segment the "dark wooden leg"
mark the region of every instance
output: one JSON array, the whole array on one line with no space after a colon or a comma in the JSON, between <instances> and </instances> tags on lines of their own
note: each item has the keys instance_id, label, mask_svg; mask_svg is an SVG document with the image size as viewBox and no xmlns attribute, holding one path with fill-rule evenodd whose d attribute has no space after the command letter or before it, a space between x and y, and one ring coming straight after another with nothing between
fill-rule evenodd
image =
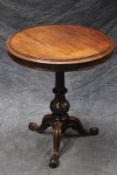
<instances>
[{"instance_id":1,"label":"dark wooden leg","mask_svg":"<svg viewBox=\"0 0 117 175\"><path fill-rule=\"evenodd\" d=\"M30 125L28 126L30 130L35 131L39 133L43 133L49 126L52 126L52 122L53 118L51 114L47 114L49 115L46 115L43 117L41 125L39 126L35 123L32 122L28 124Z\"/></svg>"},{"instance_id":2,"label":"dark wooden leg","mask_svg":"<svg viewBox=\"0 0 117 175\"><path fill-rule=\"evenodd\" d=\"M56 168L58 166L59 162L59 149L60 145L61 131L61 127L62 123L58 121L55 121L53 124L53 146L52 155L50 159L49 166L52 168Z\"/></svg>"},{"instance_id":3,"label":"dark wooden leg","mask_svg":"<svg viewBox=\"0 0 117 175\"><path fill-rule=\"evenodd\" d=\"M70 127L75 130L81 135L84 136L97 135L99 131L98 128L90 128L89 130L85 129L79 119L79 118L71 116L68 115L68 113L70 105L68 101L67 101L65 97L65 92L66 94L67 90L64 85L64 72L56 72L55 87L53 90L53 91L55 94L55 98L51 101L50 106L50 108L52 112L52 114L46 115L44 117L40 126L39 126L35 123L30 123L29 125L29 129L33 131L35 131L39 133L43 133L49 126L51 126L53 130L53 146L52 155L50 159L49 165L51 168L55 168L58 166L59 162L59 155L60 141L61 135L65 133L66 129Z\"/></svg>"},{"instance_id":4,"label":"dark wooden leg","mask_svg":"<svg viewBox=\"0 0 117 175\"><path fill-rule=\"evenodd\" d=\"M66 129L70 127L75 130L78 131L79 134L83 136L90 136L97 135L99 133L99 129L95 127L93 127L89 129L85 129L82 124L79 118L70 116L70 118L69 116L66 120L68 121L64 122L65 124L64 123L65 126L64 133Z\"/></svg>"}]
</instances>

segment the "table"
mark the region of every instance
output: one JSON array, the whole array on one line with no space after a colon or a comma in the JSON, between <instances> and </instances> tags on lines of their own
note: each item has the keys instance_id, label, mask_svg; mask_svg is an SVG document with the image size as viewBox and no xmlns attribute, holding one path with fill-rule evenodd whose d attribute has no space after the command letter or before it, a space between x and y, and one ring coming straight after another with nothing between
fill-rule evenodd
<instances>
[{"instance_id":1,"label":"table","mask_svg":"<svg viewBox=\"0 0 117 175\"><path fill-rule=\"evenodd\" d=\"M26 66L38 69L55 72L55 87L52 92L55 94L55 98L51 101L50 105L51 113L44 116L42 122L39 126L34 122L29 123L29 130L35 131L39 133L43 133L47 128L51 126L53 131L53 143L52 154L49 162L49 166L53 168L57 167L59 163L59 152L61 136L64 135L66 130L70 127L78 132L80 135L85 136L97 135L99 131L98 128L94 127L87 129L84 128L79 118L73 116L69 116L68 112L70 107L69 101L65 98L65 93L67 93L67 89L65 87L65 80L64 76L65 72L89 68L106 61L112 54L115 46L113 41L110 37L105 34L94 29L82 26L74 25L66 25L60 24L58 25L49 25L35 26L28 28L22 30L9 37L6 43L6 46L8 53L13 60L18 63Z\"/></svg>"}]
</instances>

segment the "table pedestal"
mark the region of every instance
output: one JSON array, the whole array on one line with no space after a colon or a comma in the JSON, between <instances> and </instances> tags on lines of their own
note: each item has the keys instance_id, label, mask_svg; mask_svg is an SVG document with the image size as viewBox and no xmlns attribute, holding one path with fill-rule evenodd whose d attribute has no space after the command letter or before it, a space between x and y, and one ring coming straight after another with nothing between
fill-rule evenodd
<instances>
[{"instance_id":1,"label":"table pedestal","mask_svg":"<svg viewBox=\"0 0 117 175\"><path fill-rule=\"evenodd\" d=\"M52 114L48 114L44 116L42 122L40 126L39 126L35 123L29 123L29 129L33 131L35 131L39 133L43 133L45 130L46 129L51 126L53 130L53 144L52 155L50 159L49 166L53 168L57 167L57 166L59 162L59 153L60 141L61 135L65 134L66 129L67 129L70 127L75 130L81 135L84 136L97 135L99 131L98 128L91 128L88 130L85 129L79 119L79 118L71 116L68 115L68 113L70 106L69 102L67 101L65 97L65 92L66 94L67 90L64 85L64 72L56 72L55 87L53 90L53 91L55 94L55 98L51 101L50 106L50 108L52 112Z\"/></svg>"}]
</instances>

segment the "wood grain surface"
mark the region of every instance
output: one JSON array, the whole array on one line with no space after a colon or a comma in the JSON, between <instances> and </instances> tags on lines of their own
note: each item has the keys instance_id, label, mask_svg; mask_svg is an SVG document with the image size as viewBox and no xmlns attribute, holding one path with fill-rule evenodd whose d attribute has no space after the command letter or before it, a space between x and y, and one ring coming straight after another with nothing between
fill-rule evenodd
<instances>
[{"instance_id":1,"label":"wood grain surface","mask_svg":"<svg viewBox=\"0 0 117 175\"><path fill-rule=\"evenodd\" d=\"M47 25L43 26L37 26L29 28L23 30L18 32L9 38L6 43L8 52L9 52L17 58L20 59L27 60L32 62L50 64L64 64L81 63L88 62L100 59L109 54L113 51L114 47L114 43L112 39L108 36L103 33L90 28L81 26L73 25Z\"/></svg>"}]
</instances>

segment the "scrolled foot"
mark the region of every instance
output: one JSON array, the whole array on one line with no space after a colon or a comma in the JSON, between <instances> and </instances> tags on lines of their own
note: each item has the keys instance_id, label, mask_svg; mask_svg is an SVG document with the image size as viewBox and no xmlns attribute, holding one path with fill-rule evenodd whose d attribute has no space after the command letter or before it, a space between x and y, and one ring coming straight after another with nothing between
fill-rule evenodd
<instances>
[{"instance_id":1,"label":"scrolled foot","mask_svg":"<svg viewBox=\"0 0 117 175\"><path fill-rule=\"evenodd\" d=\"M52 168L56 168L59 164L59 158L57 154L53 154L51 158L50 159L49 166Z\"/></svg>"},{"instance_id":2,"label":"scrolled foot","mask_svg":"<svg viewBox=\"0 0 117 175\"><path fill-rule=\"evenodd\" d=\"M33 131L37 130L38 126L36 123L30 122L28 128Z\"/></svg>"},{"instance_id":3,"label":"scrolled foot","mask_svg":"<svg viewBox=\"0 0 117 175\"><path fill-rule=\"evenodd\" d=\"M45 131L41 129L40 128L36 123L30 122L28 128L33 131L35 131L39 133L43 133Z\"/></svg>"},{"instance_id":4,"label":"scrolled foot","mask_svg":"<svg viewBox=\"0 0 117 175\"><path fill-rule=\"evenodd\" d=\"M93 127L89 129L89 135L98 135L99 131L99 129L95 127Z\"/></svg>"},{"instance_id":5,"label":"scrolled foot","mask_svg":"<svg viewBox=\"0 0 117 175\"><path fill-rule=\"evenodd\" d=\"M83 128L83 130L77 130L81 136L93 136L98 135L99 131L99 129L94 127L90 128L89 130L87 130Z\"/></svg>"}]
</instances>

